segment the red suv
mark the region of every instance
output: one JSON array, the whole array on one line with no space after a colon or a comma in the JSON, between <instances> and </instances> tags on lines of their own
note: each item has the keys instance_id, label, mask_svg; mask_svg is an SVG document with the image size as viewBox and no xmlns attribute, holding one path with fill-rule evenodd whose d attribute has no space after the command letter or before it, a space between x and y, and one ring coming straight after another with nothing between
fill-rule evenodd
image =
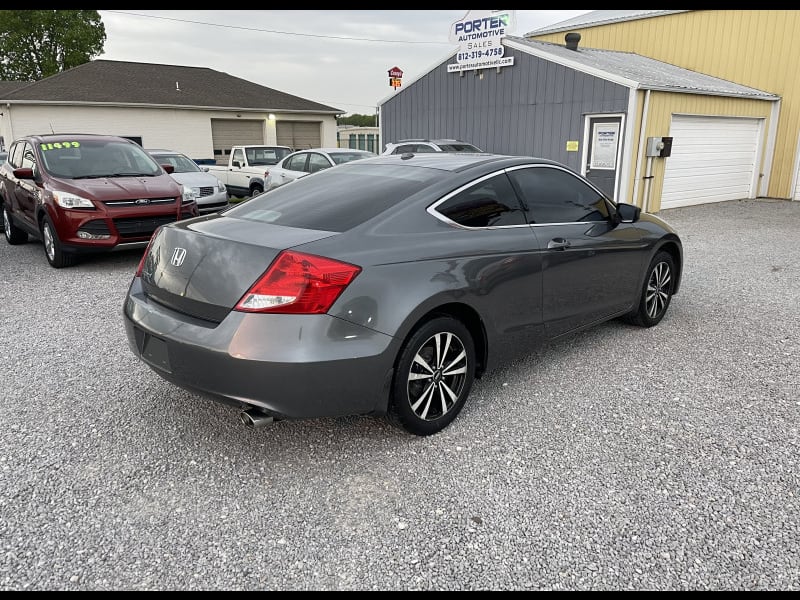
<instances>
[{"instance_id":1,"label":"red suv","mask_svg":"<svg viewBox=\"0 0 800 600\"><path fill-rule=\"evenodd\" d=\"M16 140L10 147L7 160L0 168L0 203L6 240L11 244L25 243L30 235L42 241L49 264L57 268L72 265L79 254L146 246L156 229L164 224L198 215L196 200L192 189L178 184L169 174L172 167L160 165L136 143L123 137L89 134L30 135Z\"/></svg>"}]
</instances>

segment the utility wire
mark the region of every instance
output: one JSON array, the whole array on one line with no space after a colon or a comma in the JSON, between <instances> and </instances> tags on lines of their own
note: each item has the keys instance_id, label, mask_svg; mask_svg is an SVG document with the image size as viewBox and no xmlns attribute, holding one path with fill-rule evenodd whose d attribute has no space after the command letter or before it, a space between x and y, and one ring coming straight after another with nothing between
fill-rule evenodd
<instances>
[{"instance_id":1,"label":"utility wire","mask_svg":"<svg viewBox=\"0 0 800 600\"><path fill-rule=\"evenodd\" d=\"M224 28L263 32L276 34L320 38L343 40L350 41L362 41L384 43L407 44L422 44L453 45L448 42L416 41L404 40L388 40L342 36L336 36L317 34L311 34L281 31L241 26L212 23L177 18L143 14L114 10L105 10L104 12L149 18L204 25Z\"/></svg>"}]
</instances>

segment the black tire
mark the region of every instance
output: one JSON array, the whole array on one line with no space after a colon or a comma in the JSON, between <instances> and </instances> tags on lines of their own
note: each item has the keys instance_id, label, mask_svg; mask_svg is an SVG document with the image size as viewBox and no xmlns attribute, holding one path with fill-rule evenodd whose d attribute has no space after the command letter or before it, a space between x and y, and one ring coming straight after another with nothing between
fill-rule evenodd
<instances>
[{"instance_id":1,"label":"black tire","mask_svg":"<svg viewBox=\"0 0 800 600\"><path fill-rule=\"evenodd\" d=\"M416 329L403 346L398 358L387 415L390 423L414 435L425 436L439 432L452 422L462 409L473 384L476 358L473 339L465 326L458 320L445 316L440 316L426 322Z\"/></svg>"},{"instance_id":2,"label":"black tire","mask_svg":"<svg viewBox=\"0 0 800 600\"><path fill-rule=\"evenodd\" d=\"M636 309L626 316L625 320L632 324L644 327L651 327L659 323L664 316L670 304L674 288L676 276L676 271L674 259L669 253L662 251L657 253L650 263Z\"/></svg>"},{"instance_id":3,"label":"black tire","mask_svg":"<svg viewBox=\"0 0 800 600\"><path fill-rule=\"evenodd\" d=\"M45 215L42 220L41 227L42 241L44 245L45 254L50 265L55 268L59 268L71 266L75 262L76 256L70 253L64 252L63 247L52 222L48 215Z\"/></svg>"},{"instance_id":4,"label":"black tire","mask_svg":"<svg viewBox=\"0 0 800 600\"><path fill-rule=\"evenodd\" d=\"M12 245L16 245L26 243L28 240L28 234L26 232L15 225L4 203L2 206L2 215L4 235L8 243Z\"/></svg>"},{"instance_id":5,"label":"black tire","mask_svg":"<svg viewBox=\"0 0 800 600\"><path fill-rule=\"evenodd\" d=\"M251 198L261 194L264 190L262 185L260 184L253 184L250 188L250 196Z\"/></svg>"}]
</instances>

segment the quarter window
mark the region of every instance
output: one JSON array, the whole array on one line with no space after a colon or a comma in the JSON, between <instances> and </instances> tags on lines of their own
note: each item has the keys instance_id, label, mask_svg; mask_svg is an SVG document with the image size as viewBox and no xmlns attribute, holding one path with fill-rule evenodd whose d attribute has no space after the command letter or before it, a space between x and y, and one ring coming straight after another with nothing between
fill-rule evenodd
<instances>
[{"instance_id":1,"label":"quarter window","mask_svg":"<svg viewBox=\"0 0 800 600\"><path fill-rule=\"evenodd\" d=\"M436 207L436 211L462 226L471 227L488 227L522 225L526 222L515 192L506 174L498 174L460 192Z\"/></svg>"},{"instance_id":2,"label":"quarter window","mask_svg":"<svg viewBox=\"0 0 800 600\"><path fill-rule=\"evenodd\" d=\"M303 153L304 154L298 154L288 159L287 160L284 167L285 169L293 171L307 171L305 166L307 158L307 154Z\"/></svg>"},{"instance_id":3,"label":"quarter window","mask_svg":"<svg viewBox=\"0 0 800 600\"><path fill-rule=\"evenodd\" d=\"M594 221L602 221L609 218L609 209L604 197L576 176L561 169L546 167L533 167L510 171L509 176L519 191L522 198L527 205L530 223L564 223Z\"/></svg>"},{"instance_id":4,"label":"quarter window","mask_svg":"<svg viewBox=\"0 0 800 600\"><path fill-rule=\"evenodd\" d=\"M330 167L331 165L327 158L320 154L316 153L311 153L309 156L309 160L308 169L309 173L313 173Z\"/></svg>"}]
</instances>

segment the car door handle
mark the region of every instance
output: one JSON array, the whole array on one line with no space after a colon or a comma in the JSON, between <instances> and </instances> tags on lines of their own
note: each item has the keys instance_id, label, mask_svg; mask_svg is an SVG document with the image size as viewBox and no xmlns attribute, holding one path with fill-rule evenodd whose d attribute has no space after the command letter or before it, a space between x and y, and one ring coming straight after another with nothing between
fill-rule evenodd
<instances>
[{"instance_id":1,"label":"car door handle","mask_svg":"<svg viewBox=\"0 0 800 600\"><path fill-rule=\"evenodd\" d=\"M563 250L570 247L571 245L569 241L563 238L554 238L548 242L547 248L553 250L551 249L559 250Z\"/></svg>"}]
</instances>

